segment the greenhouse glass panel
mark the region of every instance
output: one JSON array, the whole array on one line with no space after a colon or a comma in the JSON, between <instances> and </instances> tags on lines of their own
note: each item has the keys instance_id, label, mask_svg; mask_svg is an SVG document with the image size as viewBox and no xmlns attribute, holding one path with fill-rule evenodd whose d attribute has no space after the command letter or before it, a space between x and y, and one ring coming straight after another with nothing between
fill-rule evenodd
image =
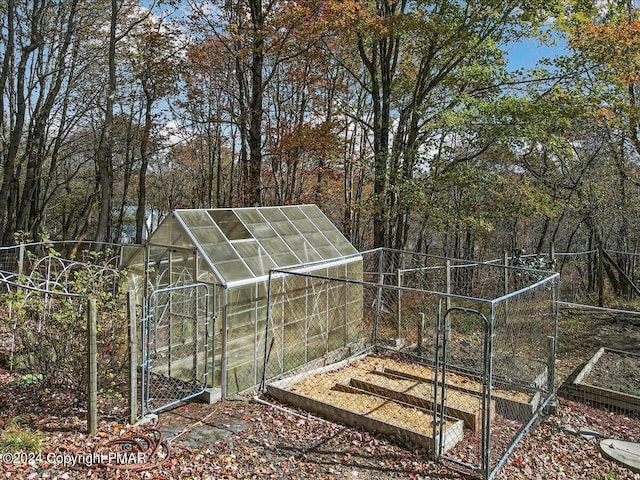
<instances>
[{"instance_id":1,"label":"greenhouse glass panel","mask_svg":"<svg viewBox=\"0 0 640 480\"><path fill-rule=\"evenodd\" d=\"M265 250L258 245L257 241L248 241L244 242L236 242L234 245L240 255L252 270L256 276L260 276L268 274L269 270L277 266L270 258Z\"/></svg>"},{"instance_id":2,"label":"greenhouse glass panel","mask_svg":"<svg viewBox=\"0 0 640 480\"><path fill-rule=\"evenodd\" d=\"M310 220L306 219L295 220L294 225L296 229L305 235L318 232L318 230Z\"/></svg>"},{"instance_id":3,"label":"greenhouse glass panel","mask_svg":"<svg viewBox=\"0 0 640 480\"><path fill-rule=\"evenodd\" d=\"M341 255L347 255L358 254L357 250L353 246L341 233L336 230L332 231L323 231L324 235L328 238L329 242L339 251Z\"/></svg>"},{"instance_id":4,"label":"greenhouse glass panel","mask_svg":"<svg viewBox=\"0 0 640 480\"><path fill-rule=\"evenodd\" d=\"M264 223L260 224L247 224L247 227L254 237L255 238L264 239L273 238L277 238L278 234L267 224Z\"/></svg>"},{"instance_id":5,"label":"greenhouse glass panel","mask_svg":"<svg viewBox=\"0 0 640 480\"><path fill-rule=\"evenodd\" d=\"M208 212L212 219L218 224L228 222L237 222L237 217L234 212L230 209L209 209Z\"/></svg>"},{"instance_id":6,"label":"greenhouse glass panel","mask_svg":"<svg viewBox=\"0 0 640 480\"><path fill-rule=\"evenodd\" d=\"M219 244L203 245L202 249L206 255L210 258L215 259L216 263L219 261L221 262L225 262L233 260L239 260L238 254L234 248L230 245L225 243Z\"/></svg>"},{"instance_id":7,"label":"greenhouse glass panel","mask_svg":"<svg viewBox=\"0 0 640 480\"><path fill-rule=\"evenodd\" d=\"M318 247L317 245L315 248L321 257L325 259L332 259L337 258L341 255L340 254L333 246L329 245Z\"/></svg>"},{"instance_id":8,"label":"greenhouse glass panel","mask_svg":"<svg viewBox=\"0 0 640 480\"><path fill-rule=\"evenodd\" d=\"M238 218L233 211L221 210L223 211L211 210L208 212L225 235L230 241L248 239L252 238L251 234Z\"/></svg>"},{"instance_id":9,"label":"greenhouse glass panel","mask_svg":"<svg viewBox=\"0 0 640 480\"><path fill-rule=\"evenodd\" d=\"M292 254L288 254L271 254L271 257L278 267L289 267L299 265L301 262L297 257Z\"/></svg>"},{"instance_id":10,"label":"greenhouse glass panel","mask_svg":"<svg viewBox=\"0 0 640 480\"><path fill-rule=\"evenodd\" d=\"M172 229L171 235L171 240L170 245L180 248L194 248L193 241L189 237L186 232L184 232L181 228L179 229L177 225L174 225Z\"/></svg>"},{"instance_id":11,"label":"greenhouse glass panel","mask_svg":"<svg viewBox=\"0 0 640 480\"><path fill-rule=\"evenodd\" d=\"M276 222L288 221L287 218L278 207L266 207L261 209L262 215L272 224Z\"/></svg>"},{"instance_id":12,"label":"greenhouse glass panel","mask_svg":"<svg viewBox=\"0 0 640 480\"><path fill-rule=\"evenodd\" d=\"M154 243L161 245L171 245L172 231L172 225L168 223L159 226L154 233Z\"/></svg>"},{"instance_id":13,"label":"greenhouse glass panel","mask_svg":"<svg viewBox=\"0 0 640 480\"><path fill-rule=\"evenodd\" d=\"M213 225L206 227L194 227L190 229L193 235L198 242L203 245L211 244L226 243L226 239L218 229Z\"/></svg>"},{"instance_id":14,"label":"greenhouse glass panel","mask_svg":"<svg viewBox=\"0 0 640 480\"><path fill-rule=\"evenodd\" d=\"M257 209L249 208L245 209L240 209L236 210L237 216L246 224L260 224L268 226L268 223L265 222L265 218L260 213Z\"/></svg>"},{"instance_id":15,"label":"greenhouse glass panel","mask_svg":"<svg viewBox=\"0 0 640 480\"><path fill-rule=\"evenodd\" d=\"M314 223L316 219L322 219L326 218L319 208L314 205L300 205L298 208L308 217L314 219Z\"/></svg>"},{"instance_id":16,"label":"greenhouse glass panel","mask_svg":"<svg viewBox=\"0 0 640 480\"><path fill-rule=\"evenodd\" d=\"M184 222L186 226L190 228L199 227L211 227L215 225L205 210L185 210L179 212L179 216Z\"/></svg>"},{"instance_id":17,"label":"greenhouse glass panel","mask_svg":"<svg viewBox=\"0 0 640 480\"><path fill-rule=\"evenodd\" d=\"M314 229L314 232L305 234L305 239L315 247L318 246L325 246L330 244L327 238L320 232ZM331 257L334 258L336 257Z\"/></svg>"},{"instance_id":18,"label":"greenhouse glass panel","mask_svg":"<svg viewBox=\"0 0 640 480\"><path fill-rule=\"evenodd\" d=\"M281 238L275 238L271 239L262 240L261 244L274 261L279 266L286 266L295 265L301 263L300 259L296 256Z\"/></svg>"},{"instance_id":19,"label":"greenhouse glass panel","mask_svg":"<svg viewBox=\"0 0 640 480\"><path fill-rule=\"evenodd\" d=\"M247 266L240 260L233 260L235 261L221 262L216 262L216 267L227 282L242 280L250 278L254 278L254 276Z\"/></svg>"},{"instance_id":20,"label":"greenhouse glass panel","mask_svg":"<svg viewBox=\"0 0 640 480\"><path fill-rule=\"evenodd\" d=\"M316 227L321 231L334 231L336 230L336 226L327 219L323 217L316 217L311 219Z\"/></svg>"},{"instance_id":21,"label":"greenhouse glass panel","mask_svg":"<svg viewBox=\"0 0 640 480\"><path fill-rule=\"evenodd\" d=\"M300 208L299 206L290 206L292 207L283 209L283 212L287 218L291 220L295 223L299 220L303 220L307 219L307 217Z\"/></svg>"},{"instance_id":22,"label":"greenhouse glass panel","mask_svg":"<svg viewBox=\"0 0 640 480\"><path fill-rule=\"evenodd\" d=\"M320 256L303 237L299 236L290 235L285 237L284 236L284 240L293 251L294 251L301 261L301 263L308 263L318 261L323 259Z\"/></svg>"},{"instance_id":23,"label":"greenhouse glass panel","mask_svg":"<svg viewBox=\"0 0 640 480\"><path fill-rule=\"evenodd\" d=\"M279 235L283 236L295 235L299 235L299 231L298 231L293 224L288 221L276 221L271 224L273 228Z\"/></svg>"}]
</instances>

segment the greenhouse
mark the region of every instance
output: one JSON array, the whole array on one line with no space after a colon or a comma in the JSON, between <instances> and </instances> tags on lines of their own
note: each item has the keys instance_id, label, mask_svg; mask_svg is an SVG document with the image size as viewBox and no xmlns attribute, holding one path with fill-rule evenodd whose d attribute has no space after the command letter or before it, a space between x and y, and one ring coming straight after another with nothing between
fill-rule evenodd
<instances>
[{"instance_id":1,"label":"greenhouse","mask_svg":"<svg viewBox=\"0 0 640 480\"><path fill-rule=\"evenodd\" d=\"M274 207L175 210L161 222L143 247L132 253L126 262L130 278L144 313L142 339L142 370L147 369L150 375L167 377L172 382L201 382L204 373L204 385L219 388L223 398L259 385L263 372L269 283L272 269L296 267L307 273L362 280L362 260L357 251L316 205L296 205ZM286 302L295 306L285 318L281 316L283 337L288 331L304 332L302 345L291 347L304 349L304 360L319 358L356 340L356 335L350 325L361 325L362 299L353 294L337 295L335 291L325 291L310 279L298 286L298 295L287 294ZM166 398L163 404L167 405L181 398ZM180 387L172 397L184 397ZM151 387L147 386L147 396L155 397ZM160 402L152 403L152 410L160 408Z\"/></svg>"}]
</instances>

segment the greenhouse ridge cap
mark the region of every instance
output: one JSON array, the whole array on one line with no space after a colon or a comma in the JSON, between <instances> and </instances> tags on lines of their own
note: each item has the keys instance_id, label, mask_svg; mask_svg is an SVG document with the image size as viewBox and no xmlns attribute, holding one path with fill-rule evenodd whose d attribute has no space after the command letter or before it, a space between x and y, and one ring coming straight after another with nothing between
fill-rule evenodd
<instances>
[{"instance_id":1,"label":"greenhouse ridge cap","mask_svg":"<svg viewBox=\"0 0 640 480\"><path fill-rule=\"evenodd\" d=\"M283 209L301 207L315 207L322 211L317 205L313 204L292 204L288 205L281 205L263 206L255 207L257 206L241 207L222 207L200 208L180 208L172 210L174 212L197 211L201 211L218 210L216 211L230 210L234 211L239 210L252 210L275 209Z\"/></svg>"}]
</instances>

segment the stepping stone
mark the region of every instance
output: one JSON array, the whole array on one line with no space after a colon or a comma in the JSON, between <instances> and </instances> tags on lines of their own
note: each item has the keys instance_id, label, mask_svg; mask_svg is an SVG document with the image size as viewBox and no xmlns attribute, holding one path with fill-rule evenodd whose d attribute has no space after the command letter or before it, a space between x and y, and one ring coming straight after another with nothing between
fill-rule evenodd
<instances>
[{"instance_id":1,"label":"stepping stone","mask_svg":"<svg viewBox=\"0 0 640 480\"><path fill-rule=\"evenodd\" d=\"M577 434L581 435L582 437L586 439L595 438L599 438L603 437L603 434L595 430L591 429L588 427L581 427L577 432Z\"/></svg>"},{"instance_id":2,"label":"stepping stone","mask_svg":"<svg viewBox=\"0 0 640 480\"><path fill-rule=\"evenodd\" d=\"M250 423L241 419L229 418L226 423L205 423L197 424L191 427L185 432L185 425L177 425L161 428L162 433L164 434L168 441L172 441L177 435L179 442L188 447L196 449L204 446L213 444L228 436L235 434L249 427Z\"/></svg>"},{"instance_id":3,"label":"stepping stone","mask_svg":"<svg viewBox=\"0 0 640 480\"><path fill-rule=\"evenodd\" d=\"M636 473L640 473L640 443L613 439L607 439L600 441L599 447L603 455L607 458L614 461Z\"/></svg>"}]
</instances>

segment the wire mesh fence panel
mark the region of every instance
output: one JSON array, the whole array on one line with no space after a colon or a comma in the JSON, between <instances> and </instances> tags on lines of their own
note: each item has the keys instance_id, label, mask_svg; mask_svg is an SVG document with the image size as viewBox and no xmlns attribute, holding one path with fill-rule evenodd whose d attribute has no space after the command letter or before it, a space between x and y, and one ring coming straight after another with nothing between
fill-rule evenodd
<instances>
[{"instance_id":1,"label":"wire mesh fence panel","mask_svg":"<svg viewBox=\"0 0 640 480\"><path fill-rule=\"evenodd\" d=\"M149 314L143 321L142 327L143 357L142 370L143 413L155 412L200 394L206 389L209 366L208 335L209 322L208 309L208 285L196 284L159 290L153 292L149 299Z\"/></svg>"},{"instance_id":2,"label":"wire mesh fence panel","mask_svg":"<svg viewBox=\"0 0 640 480\"><path fill-rule=\"evenodd\" d=\"M46 379L49 385L63 386L68 389L69 394L80 398L84 397L86 385L85 381L86 337L85 329L86 323L87 299L78 295L70 295L37 289L32 286L22 286L16 283L20 278L14 278L7 291L0 291L0 303L3 313L0 317L0 349L6 357L6 364L13 370Z\"/></svg>"},{"instance_id":3,"label":"wire mesh fence panel","mask_svg":"<svg viewBox=\"0 0 640 480\"><path fill-rule=\"evenodd\" d=\"M490 453L490 470L494 469L501 464L512 446L532 423L555 393L554 378L557 342L557 305L558 275L541 279L533 276L534 272L522 271L523 276L528 276L527 281L536 283L494 303L490 326L491 358L491 396L495 409L495 417L491 420L488 446Z\"/></svg>"},{"instance_id":4,"label":"wire mesh fence panel","mask_svg":"<svg viewBox=\"0 0 640 480\"><path fill-rule=\"evenodd\" d=\"M271 280L269 348L266 391L272 397L353 426L361 427L414 442L432 451L434 447L434 405L431 398L422 398L420 390L413 392L410 387L416 384L412 361L408 361L391 349L372 350L373 332L377 329L379 333L378 343L395 349L398 334L396 317L397 287L366 283L360 280L317 277L317 271L312 275L297 273L286 273ZM339 272L329 268L328 274L335 275Z\"/></svg>"},{"instance_id":5,"label":"wire mesh fence panel","mask_svg":"<svg viewBox=\"0 0 640 480\"><path fill-rule=\"evenodd\" d=\"M128 329L124 306L124 296L119 289L121 277L117 271L97 265L85 264L81 262L60 262L56 259L48 262L42 274L28 276L15 274L3 274L0 292L0 310L5 314L0 316L0 353L5 356L7 365L18 372L31 375L52 390L63 389L71 399L81 402L87 398L87 298L94 295L97 301L97 354L101 368L98 374L99 386L107 391L112 391L124 383L126 372L126 346ZM34 257L28 260L32 263L45 264Z\"/></svg>"},{"instance_id":6,"label":"wire mesh fence panel","mask_svg":"<svg viewBox=\"0 0 640 480\"><path fill-rule=\"evenodd\" d=\"M640 416L640 338L640 312L587 306L560 302L560 322L558 346L558 355L562 382L559 387L559 393L568 398L575 399L608 411L636 417Z\"/></svg>"},{"instance_id":7,"label":"wire mesh fence panel","mask_svg":"<svg viewBox=\"0 0 640 480\"><path fill-rule=\"evenodd\" d=\"M270 282L268 358L265 374L267 393L281 400L349 424L370 429L419 444L457 468L480 477L489 478L553 392L553 369L555 352L557 275L535 270L527 270L392 251L378 250L363 253L362 280L339 278L344 272L329 271L310 274L279 272ZM341 332L361 332L359 348L345 349L355 338Z\"/></svg>"},{"instance_id":8,"label":"wire mesh fence panel","mask_svg":"<svg viewBox=\"0 0 640 480\"><path fill-rule=\"evenodd\" d=\"M266 348L267 363L265 369L265 378L270 379L292 371L308 371L323 365L337 361L365 348L372 340L364 338L372 332L364 328L365 316L363 309L363 292L360 280L350 281L349 276L359 277L362 271L350 264L321 270L315 270L313 274L287 273L278 275L270 281L269 321Z\"/></svg>"},{"instance_id":9,"label":"wire mesh fence panel","mask_svg":"<svg viewBox=\"0 0 640 480\"><path fill-rule=\"evenodd\" d=\"M0 247L0 271L6 272L19 273L19 266L21 254L21 250L19 246L12 246L10 247ZM23 254L24 256L24 249L22 249Z\"/></svg>"}]
</instances>

